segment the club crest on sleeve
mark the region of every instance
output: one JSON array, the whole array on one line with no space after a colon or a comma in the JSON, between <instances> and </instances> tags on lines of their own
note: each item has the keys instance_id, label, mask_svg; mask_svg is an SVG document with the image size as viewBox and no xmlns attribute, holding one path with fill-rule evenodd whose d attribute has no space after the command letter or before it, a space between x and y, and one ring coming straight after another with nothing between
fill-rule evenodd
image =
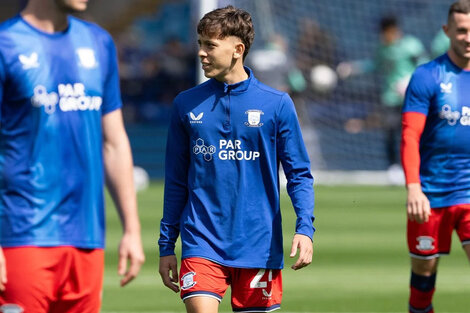
<instances>
[{"instance_id":1,"label":"club crest on sleeve","mask_svg":"<svg viewBox=\"0 0 470 313\"><path fill-rule=\"evenodd\" d=\"M197 284L196 280L195 282L194 280L194 276L197 274L193 272L189 272L184 275L183 275L181 279L182 283L182 287L181 288L182 290L186 290L191 288Z\"/></svg>"},{"instance_id":2,"label":"club crest on sleeve","mask_svg":"<svg viewBox=\"0 0 470 313\"><path fill-rule=\"evenodd\" d=\"M96 60L94 51L90 48L80 48L76 50L79 60L79 65L85 68L90 69L97 67L97 60Z\"/></svg>"},{"instance_id":3,"label":"club crest on sleeve","mask_svg":"<svg viewBox=\"0 0 470 313\"><path fill-rule=\"evenodd\" d=\"M261 115L265 114L264 113L263 111L259 110L248 110L244 113L247 114L248 121L244 123L246 126L251 127L260 127L264 124L262 123L261 122Z\"/></svg>"},{"instance_id":4,"label":"club crest on sleeve","mask_svg":"<svg viewBox=\"0 0 470 313\"><path fill-rule=\"evenodd\" d=\"M433 242L434 242L434 238L427 236L420 236L415 239L418 241L418 245L416 245L416 248L421 251L430 251L434 249L435 248Z\"/></svg>"},{"instance_id":5,"label":"club crest on sleeve","mask_svg":"<svg viewBox=\"0 0 470 313\"><path fill-rule=\"evenodd\" d=\"M20 313L24 312L23 308L20 306L16 304L5 304L1 306L0 307L0 313Z\"/></svg>"}]
</instances>

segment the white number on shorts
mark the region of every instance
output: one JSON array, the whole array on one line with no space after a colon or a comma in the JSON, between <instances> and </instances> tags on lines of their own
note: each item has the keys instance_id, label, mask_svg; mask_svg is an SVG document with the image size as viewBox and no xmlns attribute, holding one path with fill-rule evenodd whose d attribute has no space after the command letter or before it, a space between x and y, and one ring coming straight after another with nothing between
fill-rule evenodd
<instances>
[{"instance_id":1,"label":"white number on shorts","mask_svg":"<svg viewBox=\"0 0 470 313\"><path fill-rule=\"evenodd\" d=\"M267 282L265 281L261 281L262 277L263 277L266 270L267 269L260 269L258 273L255 276L250 283L250 288L266 288L267 286ZM271 282L272 280L272 271L270 268L268 275L268 281Z\"/></svg>"}]
</instances>

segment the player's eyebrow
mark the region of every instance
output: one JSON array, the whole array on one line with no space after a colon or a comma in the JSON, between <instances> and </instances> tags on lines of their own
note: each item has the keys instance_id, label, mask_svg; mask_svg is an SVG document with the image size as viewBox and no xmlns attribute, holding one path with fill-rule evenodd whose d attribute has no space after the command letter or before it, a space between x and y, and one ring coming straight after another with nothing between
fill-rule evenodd
<instances>
[{"instance_id":1,"label":"player's eyebrow","mask_svg":"<svg viewBox=\"0 0 470 313\"><path fill-rule=\"evenodd\" d=\"M210 44L216 45L218 43L213 39L198 39L198 44L203 44L201 43Z\"/></svg>"}]
</instances>

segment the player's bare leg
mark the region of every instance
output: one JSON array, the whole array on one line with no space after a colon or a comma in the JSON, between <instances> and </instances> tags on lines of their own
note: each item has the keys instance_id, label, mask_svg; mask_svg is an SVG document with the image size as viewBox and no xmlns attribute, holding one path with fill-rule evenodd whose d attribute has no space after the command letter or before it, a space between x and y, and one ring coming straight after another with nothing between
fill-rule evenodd
<instances>
[{"instance_id":1,"label":"player's bare leg","mask_svg":"<svg viewBox=\"0 0 470 313\"><path fill-rule=\"evenodd\" d=\"M466 253L468 259L470 262L470 244L467 244L463 246L463 248Z\"/></svg>"},{"instance_id":2,"label":"player's bare leg","mask_svg":"<svg viewBox=\"0 0 470 313\"><path fill-rule=\"evenodd\" d=\"M218 312L219 302L217 299L211 297L199 296L195 296L197 297L192 297L185 300L184 302L186 307L187 313L216 313Z\"/></svg>"},{"instance_id":3,"label":"player's bare leg","mask_svg":"<svg viewBox=\"0 0 470 313\"><path fill-rule=\"evenodd\" d=\"M419 275L426 276L431 276L431 275L436 273L437 271L438 264L439 260L437 257L432 259L426 260L414 258L411 258L411 264L412 272ZM469 248L470 250L470 245Z\"/></svg>"}]
</instances>

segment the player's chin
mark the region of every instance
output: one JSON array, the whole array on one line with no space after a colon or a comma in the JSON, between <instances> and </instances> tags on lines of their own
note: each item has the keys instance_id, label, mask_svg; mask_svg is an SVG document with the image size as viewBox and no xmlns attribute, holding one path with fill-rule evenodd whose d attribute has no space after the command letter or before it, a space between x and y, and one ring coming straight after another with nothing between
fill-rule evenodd
<instances>
[{"instance_id":1,"label":"player's chin","mask_svg":"<svg viewBox=\"0 0 470 313\"><path fill-rule=\"evenodd\" d=\"M67 13L78 13L83 12L87 10L88 2L87 0L83 0L81 1L77 1L73 3L67 4L64 5L64 8Z\"/></svg>"},{"instance_id":2,"label":"player's chin","mask_svg":"<svg viewBox=\"0 0 470 313\"><path fill-rule=\"evenodd\" d=\"M210 78L208 79L213 78L214 78L218 75L215 72L209 69L205 69L203 70L204 72L205 77Z\"/></svg>"},{"instance_id":3,"label":"player's chin","mask_svg":"<svg viewBox=\"0 0 470 313\"><path fill-rule=\"evenodd\" d=\"M87 2L83 2L85 3L81 3L75 6L74 7L72 10L77 13L86 11L88 4Z\"/></svg>"}]
</instances>

